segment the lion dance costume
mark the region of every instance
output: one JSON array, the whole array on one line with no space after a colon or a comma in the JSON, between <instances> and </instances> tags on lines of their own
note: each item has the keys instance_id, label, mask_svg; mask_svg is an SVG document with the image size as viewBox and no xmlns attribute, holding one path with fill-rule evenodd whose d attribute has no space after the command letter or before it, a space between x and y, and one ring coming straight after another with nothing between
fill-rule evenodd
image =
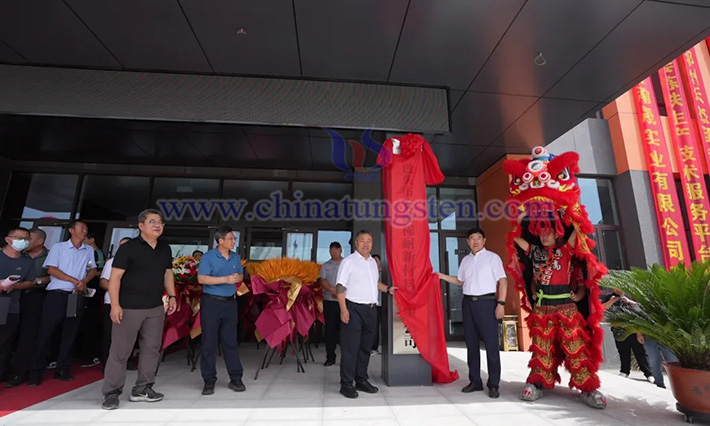
<instances>
[{"instance_id":1,"label":"lion dance costume","mask_svg":"<svg viewBox=\"0 0 710 426\"><path fill-rule=\"evenodd\" d=\"M526 216L525 220L513 220L513 228L508 237L508 250L511 260L508 269L515 281L515 286L522 294L521 306L529 314L526 320L532 340L530 373L520 399L532 401L542 397L543 389L551 389L562 380L556 370L563 362L571 375L569 386L581 390L581 400L593 408L605 408L607 399L598 391L600 383L597 373L601 362L603 333L599 325L603 312L599 297L599 280L607 271L591 251L595 242L587 236L595 231L584 208L580 203L580 190L576 180L579 157L577 153L569 152L557 156L551 155L542 147L534 147L532 160L506 160L503 165L506 172L511 175L509 204L518 204ZM553 231L557 244L548 247L541 245L540 235ZM586 287L585 295L574 303L570 292L577 293L581 286ZM521 238L527 243L525 249L516 243Z\"/></svg>"}]
</instances>

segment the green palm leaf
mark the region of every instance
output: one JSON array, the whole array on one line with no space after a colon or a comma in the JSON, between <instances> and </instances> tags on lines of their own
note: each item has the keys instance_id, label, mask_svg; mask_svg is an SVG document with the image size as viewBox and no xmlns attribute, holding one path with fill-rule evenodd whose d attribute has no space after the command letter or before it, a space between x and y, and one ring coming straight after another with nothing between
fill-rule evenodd
<instances>
[{"instance_id":1,"label":"green palm leaf","mask_svg":"<svg viewBox=\"0 0 710 426\"><path fill-rule=\"evenodd\" d=\"M623 328L628 333L640 333L665 346L677 355L682 367L710 371L710 298L708 291L710 280L710 261L694 262L687 268L682 264L667 271L659 265L653 265L647 270L633 268L629 271L613 271L600 282L602 286L620 289L639 304L638 309L615 309L607 311L607 317L612 326Z\"/></svg>"}]
</instances>

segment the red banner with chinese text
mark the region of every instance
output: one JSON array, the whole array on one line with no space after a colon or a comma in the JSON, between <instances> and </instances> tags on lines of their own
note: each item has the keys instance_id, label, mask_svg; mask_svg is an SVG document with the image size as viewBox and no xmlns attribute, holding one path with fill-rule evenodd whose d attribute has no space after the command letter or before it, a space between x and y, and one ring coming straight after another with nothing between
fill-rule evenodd
<instances>
[{"instance_id":1,"label":"red banner with chinese text","mask_svg":"<svg viewBox=\"0 0 710 426\"><path fill-rule=\"evenodd\" d=\"M684 192L687 219L691 226L692 243L696 259L704 259L710 255L710 226L707 222L708 210L710 210L705 182L699 155L702 155L698 149L696 132L692 122L689 106L681 76L678 58L669 63L659 71L662 90L668 114L668 120L674 153Z\"/></svg>"},{"instance_id":2,"label":"red banner with chinese text","mask_svg":"<svg viewBox=\"0 0 710 426\"><path fill-rule=\"evenodd\" d=\"M385 230L387 260L394 285L398 288L395 297L401 319L411 335L421 355L432 366L432 381L439 383L451 383L459 378L457 371L450 371L444 331L443 310L440 282L433 270L430 258L430 235L426 202L426 186L440 183L444 178L435 155L427 141L418 135L408 134L395 138L400 142L401 153L393 154L393 138L387 139L378 158L378 164L383 165L383 194L389 208L386 213Z\"/></svg>"},{"instance_id":3,"label":"red banner with chinese text","mask_svg":"<svg viewBox=\"0 0 710 426\"><path fill-rule=\"evenodd\" d=\"M681 56L681 67L683 71L684 83L687 88L687 92L689 96L689 105L695 114L695 120L697 133L699 137L697 140L704 154L706 160L706 164L710 165L710 120L708 112L710 108L707 95L698 63L694 47Z\"/></svg>"},{"instance_id":4,"label":"red banner with chinese text","mask_svg":"<svg viewBox=\"0 0 710 426\"><path fill-rule=\"evenodd\" d=\"M637 117L647 162L663 253L666 269L690 260L687 241L685 236L680 206L666 142L661 123L660 116L651 78L649 77L634 87L633 92L637 113Z\"/></svg>"}]
</instances>

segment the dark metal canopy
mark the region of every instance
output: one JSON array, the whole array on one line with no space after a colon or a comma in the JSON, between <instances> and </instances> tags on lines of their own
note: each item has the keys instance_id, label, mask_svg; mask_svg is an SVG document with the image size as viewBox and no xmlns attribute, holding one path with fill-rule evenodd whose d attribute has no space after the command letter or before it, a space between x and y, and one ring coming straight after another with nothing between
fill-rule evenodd
<instances>
[{"instance_id":1,"label":"dark metal canopy","mask_svg":"<svg viewBox=\"0 0 710 426\"><path fill-rule=\"evenodd\" d=\"M262 1L181 0L103 2L90 0L10 0L0 3L0 64L47 68L46 73L68 73L65 68L132 73L182 74L193 79L212 75L354 83L370 87L389 85L448 89L449 132L428 133L446 175L476 176L506 153L528 153L531 146L552 141L710 33L710 3L704 0L352 0ZM102 86L99 78L79 80L82 90L96 94L98 100L92 114L28 109L27 105L58 105L71 100L51 98L52 90L26 90L4 99L0 131L4 157L27 160L254 167L324 170L337 170L330 159L329 134L312 126L357 127L337 120L283 123L308 127L254 126L240 115L234 124L204 124L199 112L180 107L190 123L29 116L25 114L98 116L115 98L101 102ZM141 103L134 116L109 117L158 119ZM361 132L350 131L344 137L358 139ZM313 115L329 112L325 103ZM402 104L398 113L403 114L410 105Z\"/></svg>"}]
</instances>

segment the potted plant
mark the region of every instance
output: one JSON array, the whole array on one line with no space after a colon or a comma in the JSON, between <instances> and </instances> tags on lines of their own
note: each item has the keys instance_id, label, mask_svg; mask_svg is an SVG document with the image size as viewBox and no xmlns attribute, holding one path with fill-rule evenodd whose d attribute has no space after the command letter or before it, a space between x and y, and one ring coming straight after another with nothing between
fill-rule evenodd
<instances>
[{"instance_id":1,"label":"potted plant","mask_svg":"<svg viewBox=\"0 0 710 426\"><path fill-rule=\"evenodd\" d=\"M640 333L665 346L678 356L679 362L663 363L670 378L672 392L677 401L677 409L686 415L686 421L693 422L693 416L710 415L710 261L695 262L688 267L682 264L667 270L657 264L646 270L634 268L629 271L613 271L601 281L601 285L621 290L638 303L637 309L616 309L607 311L607 317L611 325L625 329L629 333Z\"/></svg>"}]
</instances>

